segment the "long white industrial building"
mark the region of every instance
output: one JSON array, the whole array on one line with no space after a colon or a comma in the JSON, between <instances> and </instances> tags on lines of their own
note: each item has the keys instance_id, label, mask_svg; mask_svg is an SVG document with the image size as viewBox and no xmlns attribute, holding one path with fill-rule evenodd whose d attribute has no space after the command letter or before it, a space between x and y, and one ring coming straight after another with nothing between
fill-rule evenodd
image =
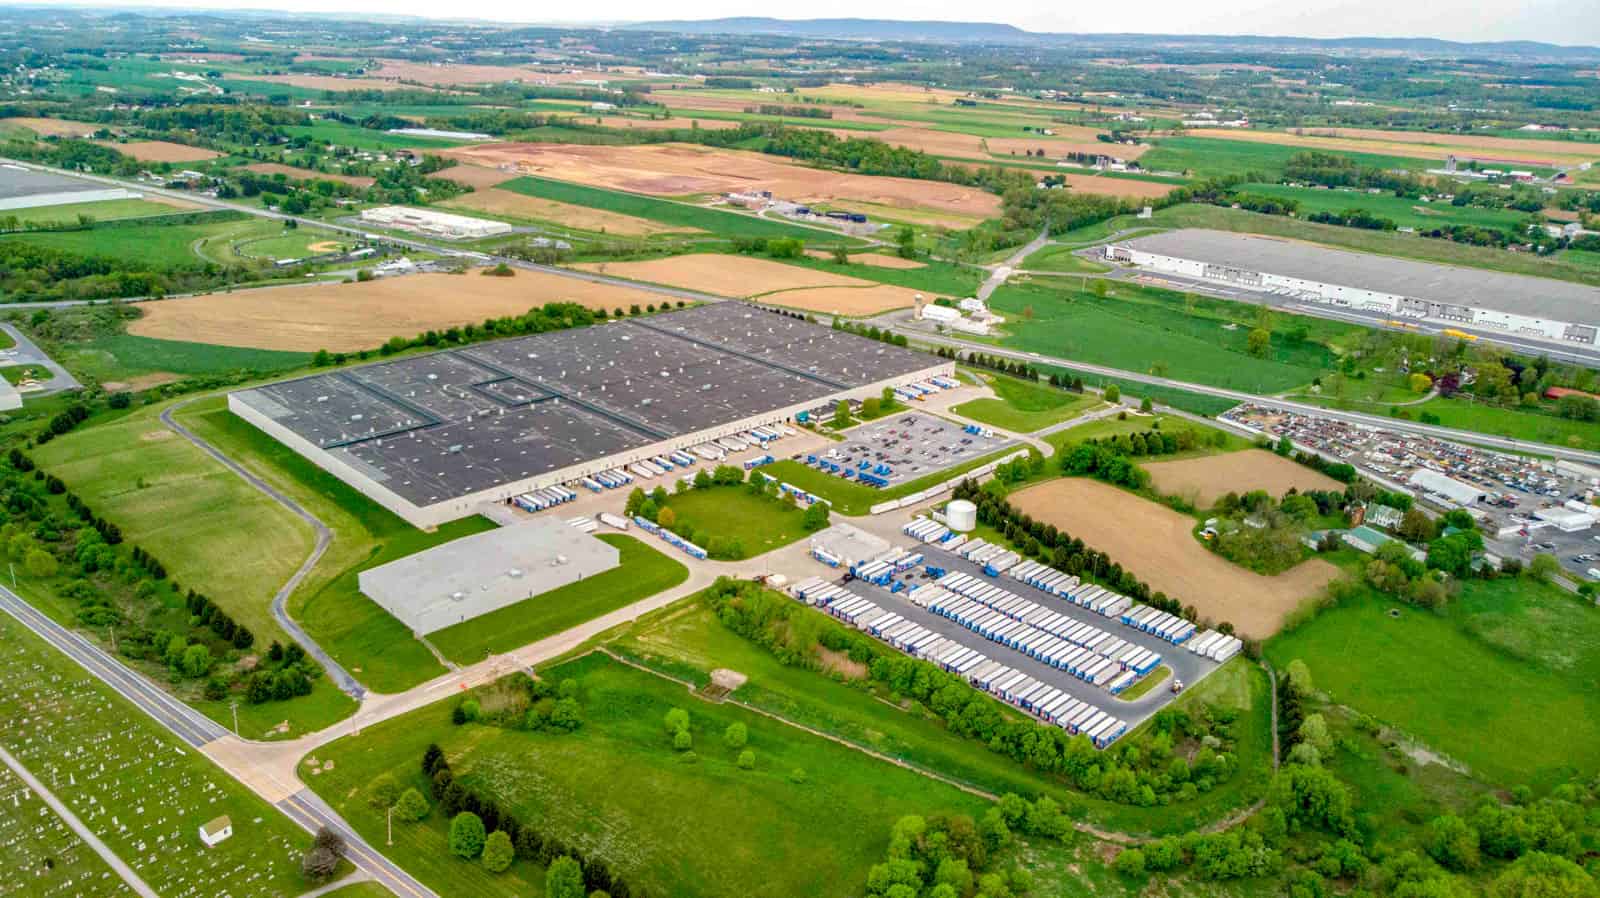
<instances>
[{"instance_id":1,"label":"long white industrial building","mask_svg":"<svg viewBox=\"0 0 1600 898\"><path fill-rule=\"evenodd\" d=\"M1282 239L1200 229L1184 229L1136 238L1103 247L1106 260L1131 264L1151 270L1289 296L1302 300L1408 318L1467 325L1553 341L1591 346L1600 344L1600 289L1570 282L1462 268L1328 248Z\"/></svg>"}]
</instances>

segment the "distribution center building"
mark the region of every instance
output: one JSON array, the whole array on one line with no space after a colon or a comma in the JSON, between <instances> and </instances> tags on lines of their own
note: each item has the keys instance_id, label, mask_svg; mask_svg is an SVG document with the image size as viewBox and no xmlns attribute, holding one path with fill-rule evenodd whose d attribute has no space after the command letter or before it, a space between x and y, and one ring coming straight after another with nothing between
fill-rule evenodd
<instances>
[{"instance_id":1,"label":"distribution center building","mask_svg":"<svg viewBox=\"0 0 1600 898\"><path fill-rule=\"evenodd\" d=\"M358 576L359 589L418 635L424 635L619 567L619 549L560 520L534 520L465 537L361 572Z\"/></svg>"},{"instance_id":2,"label":"distribution center building","mask_svg":"<svg viewBox=\"0 0 1600 898\"><path fill-rule=\"evenodd\" d=\"M1105 258L1157 271L1294 297L1303 300L1409 318L1468 325L1549 340L1593 346L1600 342L1600 289L1565 281L1450 266L1329 248L1296 241L1201 229L1183 229L1134 238L1104 247Z\"/></svg>"},{"instance_id":3,"label":"distribution center building","mask_svg":"<svg viewBox=\"0 0 1600 898\"><path fill-rule=\"evenodd\" d=\"M362 222L385 227L393 227L447 239L474 239L509 234L513 230L511 226L502 222L447 213L434 210L399 206L386 206L364 210L359 214Z\"/></svg>"},{"instance_id":4,"label":"distribution center building","mask_svg":"<svg viewBox=\"0 0 1600 898\"><path fill-rule=\"evenodd\" d=\"M866 398L892 387L953 373L955 363L738 302L720 302L647 317L504 340L309 376L232 393L228 404L235 413L416 526L426 528L476 513L481 506L767 425L782 423L822 402Z\"/></svg>"}]
</instances>

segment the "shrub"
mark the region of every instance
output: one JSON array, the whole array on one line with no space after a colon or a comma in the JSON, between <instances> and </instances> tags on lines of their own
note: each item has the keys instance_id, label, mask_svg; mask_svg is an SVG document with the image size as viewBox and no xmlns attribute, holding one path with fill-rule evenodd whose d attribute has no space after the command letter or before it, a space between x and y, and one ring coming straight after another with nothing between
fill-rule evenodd
<instances>
[{"instance_id":1,"label":"shrub","mask_svg":"<svg viewBox=\"0 0 1600 898\"><path fill-rule=\"evenodd\" d=\"M1120 852L1114 861L1114 868L1119 874L1130 877L1138 877L1144 875L1146 868L1146 859L1143 851L1136 848L1128 848Z\"/></svg>"},{"instance_id":2,"label":"shrub","mask_svg":"<svg viewBox=\"0 0 1600 898\"><path fill-rule=\"evenodd\" d=\"M748 742L748 735L746 725L736 722L729 725L724 732L724 742L728 747L736 750L744 748Z\"/></svg>"},{"instance_id":3,"label":"shrub","mask_svg":"<svg viewBox=\"0 0 1600 898\"><path fill-rule=\"evenodd\" d=\"M737 765L740 769L747 770L752 770L755 766L755 754L753 750L745 749L738 754Z\"/></svg>"},{"instance_id":4,"label":"shrub","mask_svg":"<svg viewBox=\"0 0 1600 898\"><path fill-rule=\"evenodd\" d=\"M509 835L501 829L489 834L485 842L482 855L482 861L486 870L492 873L501 873L510 867L515 858L515 853L512 841Z\"/></svg>"},{"instance_id":5,"label":"shrub","mask_svg":"<svg viewBox=\"0 0 1600 898\"><path fill-rule=\"evenodd\" d=\"M414 788L409 788L402 793L394 806L394 814L406 822L418 822L427 817L431 810L425 798Z\"/></svg>"},{"instance_id":6,"label":"shrub","mask_svg":"<svg viewBox=\"0 0 1600 898\"><path fill-rule=\"evenodd\" d=\"M458 857L469 860L478 857L484 849L486 838L485 828L481 819L476 813L463 812L456 815L452 820L449 832L449 847L451 852Z\"/></svg>"}]
</instances>

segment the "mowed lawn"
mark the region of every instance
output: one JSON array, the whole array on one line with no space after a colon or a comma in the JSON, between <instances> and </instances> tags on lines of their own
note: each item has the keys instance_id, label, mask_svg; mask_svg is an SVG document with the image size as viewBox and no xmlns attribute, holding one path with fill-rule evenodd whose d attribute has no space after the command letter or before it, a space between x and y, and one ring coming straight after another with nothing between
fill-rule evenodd
<instances>
[{"instance_id":1,"label":"mowed lawn","mask_svg":"<svg viewBox=\"0 0 1600 898\"><path fill-rule=\"evenodd\" d=\"M1155 147L1139 157L1141 166L1148 171L1188 171L1196 177L1209 178L1233 175L1245 176L1258 175L1274 178L1281 176L1285 165L1292 156L1316 148L1209 137L1167 137L1155 141ZM1446 152L1442 147L1436 160L1353 152L1339 153L1355 160L1359 166L1385 170L1398 169L1420 171L1443 162Z\"/></svg>"},{"instance_id":2,"label":"mowed lawn","mask_svg":"<svg viewBox=\"0 0 1600 898\"><path fill-rule=\"evenodd\" d=\"M1002 287L993 294L992 305L1008 319L1003 344L1012 348L1138 372L1162 372L1175 379L1267 394L1309 383L1334 365L1333 353L1324 345L1310 340L1294 343L1276 330L1266 357L1251 356L1246 345L1251 327L1186 311L1182 294L1117 284L1104 299L1075 285L1052 288L1037 283Z\"/></svg>"},{"instance_id":3,"label":"mowed lawn","mask_svg":"<svg viewBox=\"0 0 1600 898\"><path fill-rule=\"evenodd\" d=\"M179 421L309 510L329 527L335 538L321 561L290 601L290 614L367 688L386 693L400 692L445 672L444 668L402 623L360 592L356 578L361 571L494 526L490 521L477 515L446 524L431 532L419 530L228 411L223 397L202 399L178 413Z\"/></svg>"},{"instance_id":4,"label":"mowed lawn","mask_svg":"<svg viewBox=\"0 0 1600 898\"><path fill-rule=\"evenodd\" d=\"M500 653L524 646L681 584L688 578L688 570L682 563L636 538L622 534L608 533L597 536L620 550L619 567L430 634L427 640L452 661L465 664L482 660L489 654Z\"/></svg>"},{"instance_id":5,"label":"mowed lawn","mask_svg":"<svg viewBox=\"0 0 1600 898\"><path fill-rule=\"evenodd\" d=\"M176 224L98 228L76 231L27 233L8 235L0 239L22 241L44 247L92 257L108 257L146 264L156 268L189 266L198 267L211 258L221 261L234 261L225 247L228 241L254 235L274 234L282 230L277 224L253 218L212 223Z\"/></svg>"},{"instance_id":6,"label":"mowed lawn","mask_svg":"<svg viewBox=\"0 0 1600 898\"><path fill-rule=\"evenodd\" d=\"M951 408L954 413L991 426L1018 433L1029 433L1067 420L1101 404L1100 397L1091 393L1077 394L1050 386L985 372L979 372L975 375L996 393L996 397L971 400Z\"/></svg>"},{"instance_id":7,"label":"mowed lawn","mask_svg":"<svg viewBox=\"0 0 1600 898\"><path fill-rule=\"evenodd\" d=\"M807 533L802 524L803 506L791 505L773 498L750 494L744 485L694 489L671 495L666 506L674 511L677 522L672 529L681 534L691 527L703 547L715 536L738 540L743 549L741 557L757 556L803 538Z\"/></svg>"},{"instance_id":8,"label":"mowed lawn","mask_svg":"<svg viewBox=\"0 0 1600 898\"><path fill-rule=\"evenodd\" d=\"M1464 581L1461 597L1438 615L1364 591L1305 625L1266 644L1267 655L1279 669L1297 657L1308 664L1317 687L1339 702L1401 728L1433 749L1468 765L1474 773L1492 784L1550 786L1574 774L1590 777L1600 768L1600 610L1556 589L1525 580Z\"/></svg>"},{"instance_id":9,"label":"mowed lawn","mask_svg":"<svg viewBox=\"0 0 1600 898\"><path fill-rule=\"evenodd\" d=\"M288 639L269 612L272 596L313 549L312 528L161 423L157 407L145 407L125 417L76 430L33 450L32 456L41 469L60 477L91 509L119 525L127 542L142 547L160 560L175 580L208 595L236 620L253 630L258 646Z\"/></svg>"},{"instance_id":10,"label":"mowed lawn","mask_svg":"<svg viewBox=\"0 0 1600 898\"><path fill-rule=\"evenodd\" d=\"M528 733L476 725L452 726L449 700L363 730L315 753L319 762L334 761L332 772L301 771L304 780L375 845L385 838L384 817L369 805L363 790L380 774L391 773L403 787L425 788L418 762L429 743L441 745L459 781L494 795L502 808L604 861L614 871L651 894L735 898L757 895L846 895L860 892L869 866L882 858L889 826L902 815L953 812L980 815L987 802L925 777L734 706L698 701L680 685L595 654L540 672L548 680L576 679L586 724L574 734ZM540 894L544 870L523 860L498 877L485 872L480 862L458 860L446 849L446 821L438 810L421 824L395 826L395 847L387 852L426 884L444 893L510 897ZM690 711L695 757L673 752L661 720L673 706ZM746 725L756 768L742 771L720 736L734 721Z\"/></svg>"},{"instance_id":11,"label":"mowed lawn","mask_svg":"<svg viewBox=\"0 0 1600 898\"><path fill-rule=\"evenodd\" d=\"M852 516L869 514L870 506L914 493L956 477L968 471L1027 448L1021 444L1008 447L944 470L931 473L921 478L885 489L877 489L824 472L792 459L781 459L761 469L770 475L830 501L834 512Z\"/></svg>"},{"instance_id":12,"label":"mowed lawn","mask_svg":"<svg viewBox=\"0 0 1600 898\"><path fill-rule=\"evenodd\" d=\"M308 364L311 357L305 353L222 346L117 333L70 346L59 357L71 369L105 382L112 382L145 374L158 373L188 376L252 371L267 374L290 370Z\"/></svg>"}]
</instances>

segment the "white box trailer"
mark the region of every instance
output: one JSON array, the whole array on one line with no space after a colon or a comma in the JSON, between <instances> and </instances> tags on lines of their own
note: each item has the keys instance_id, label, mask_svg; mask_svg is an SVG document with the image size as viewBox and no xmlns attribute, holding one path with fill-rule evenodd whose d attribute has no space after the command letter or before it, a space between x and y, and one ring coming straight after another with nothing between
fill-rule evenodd
<instances>
[{"instance_id":1,"label":"white box trailer","mask_svg":"<svg viewBox=\"0 0 1600 898\"><path fill-rule=\"evenodd\" d=\"M1236 637L1230 637L1226 643L1212 649L1209 657L1216 661L1221 662L1229 660L1242 649L1242 641Z\"/></svg>"},{"instance_id":2,"label":"white box trailer","mask_svg":"<svg viewBox=\"0 0 1600 898\"><path fill-rule=\"evenodd\" d=\"M1088 730L1100 726L1110 715L1090 705L1091 714L1080 715L1079 719L1073 721L1073 732L1077 734L1083 734Z\"/></svg>"},{"instance_id":3,"label":"white box trailer","mask_svg":"<svg viewBox=\"0 0 1600 898\"><path fill-rule=\"evenodd\" d=\"M959 674L965 675L973 669L983 664L988 663L988 658L980 653L975 652L970 656L952 666L952 670Z\"/></svg>"},{"instance_id":4,"label":"white box trailer","mask_svg":"<svg viewBox=\"0 0 1600 898\"><path fill-rule=\"evenodd\" d=\"M993 660L986 659L965 674L970 682L976 684L986 676L1004 666Z\"/></svg>"}]
</instances>

